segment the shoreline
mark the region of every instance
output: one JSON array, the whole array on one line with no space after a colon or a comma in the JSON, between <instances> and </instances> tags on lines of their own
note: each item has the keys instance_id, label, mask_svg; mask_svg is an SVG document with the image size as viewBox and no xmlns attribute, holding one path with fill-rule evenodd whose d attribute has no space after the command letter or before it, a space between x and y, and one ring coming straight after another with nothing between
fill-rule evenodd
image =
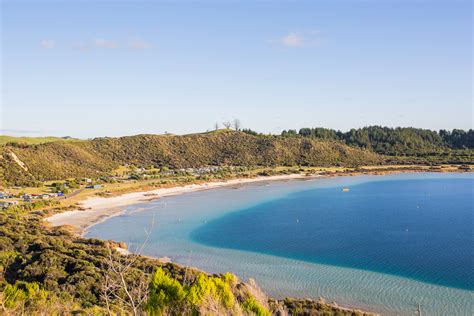
<instances>
[{"instance_id":1,"label":"shoreline","mask_svg":"<svg viewBox=\"0 0 474 316\"><path fill-rule=\"evenodd\" d=\"M54 214L44 219L51 227L63 226L67 226L71 228L73 232L83 237L89 228L105 221L113 217L123 214L125 207L158 199L165 197L178 195L217 188L227 187L259 182L272 181L299 180L319 178L325 176L317 174L310 175L302 174L292 174L288 175L262 176L251 178L240 178L223 181L208 182L201 184L193 184L180 186L128 193L112 197L90 197L82 201L77 209Z\"/></svg>"},{"instance_id":2,"label":"shoreline","mask_svg":"<svg viewBox=\"0 0 474 316\"><path fill-rule=\"evenodd\" d=\"M259 176L252 178L240 178L223 181L208 182L201 184L195 184L128 193L112 197L90 197L82 201L79 209L58 213L44 219L51 227L66 226L79 236L84 238L89 228L101 223L109 219L124 213L126 206L137 204L166 197L207 190L248 184L261 182L274 181L307 180L340 176L351 176L363 174L378 174L370 172L354 172L342 174L297 174L266 176ZM345 305L339 305L336 301L326 302L323 297L309 299L316 304L323 304L341 311L350 312L356 312L369 315L380 316L378 312L371 311L357 306ZM128 249L118 245L115 249L118 253L125 256L135 254ZM140 254L140 256L146 257L164 263L173 263L169 257L153 257ZM298 302L304 302L309 298L295 298L291 297L291 300Z\"/></svg>"},{"instance_id":3,"label":"shoreline","mask_svg":"<svg viewBox=\"0 0 474 316\"><path fill-rule=\"evenodd\" d=\"M375 170L366 169L362 171L355 171L339 173L311 174L290 174L267 176L260 176L249 178L238 178L221 181L211 181L200 184L178 185L173 187L127 193L111 197L105 197L97 196L89 197L81 201L76 209L54 214L43 219L50 227L67 226L73 232L82 237L86 234L88 229L93 226L101 223L113 217L121 215L124 211L124 207L136 204L147 202L165 197L178 195L217 188L227 187L259 182L271 181L299 180L345 176L370 175L381 175L402 173L419 172L423 173L430 172L436 173L453 172L458 172L458 170L441 171L426 169L391 169L390 167L385 169Z\"/></svg>"},{"instance_id":4,"label":"shoreline","mask_svg":"<svg viewBox=\"0 0 474 316\"><path fill-rule=\"evenodd\" d=\"M115 216L119 216L124 213L126 206L147 202L165 197L178 195L217 188L229 187L248 184L258 182L275 181L296 180L306 180L344 176L369 175L379 175L414 172L415 173L438 172L430 170L410 170L384 170L364 171L328 174L296 174L269 176L260 176L252 178L239 178L223 181L208 182L200 184L194 184L128 193L112 197L102 197L98 196L90 197L82 201L79 209L55 214L44 219L52 227L66 225L71 227L73 232L83 237L89 228L105 221ZM335 301L330 303L325 302L325 304L344 311L356 311L373 315L381 315L366 308L361 308L356 305L345 305L339 306ZM123 255L128 255L132 253L126 248L117 247L116 250ZM170 258L148 257L164 263L170 262ZM297 301L303 301L303 298L293 298ZM311 300L317 302L316 298Z\"/></svg>"}]
</instances>

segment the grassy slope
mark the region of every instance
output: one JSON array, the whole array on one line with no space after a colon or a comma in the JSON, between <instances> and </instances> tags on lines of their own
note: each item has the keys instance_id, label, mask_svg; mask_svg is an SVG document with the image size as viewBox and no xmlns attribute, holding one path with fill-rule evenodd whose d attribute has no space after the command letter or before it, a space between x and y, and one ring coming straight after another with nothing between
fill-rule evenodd
<instances>
[{"instance_id":1,"label":"grassy slope","mask_svg":"<svg viewBox=\"0 0 474 316\"><path fill-rule=\"evenodd\" d=\"M184 168L217 165L266 166L288 165L330 166L337 165L359 165L376 164L382 161L381 157L367 150L351 147L335 141L323 141L300 138L287 138L275 136L258 137L239 132L221 131L217 133L208 133L179 136L161 135L141 135L117 138L100 138L88 141L74 142L57 142L28 146L3 146L0 162L0 172L7 184L25 185L34 180L42 181L75 177L92 177L109 174L120 165L128 163L140 166L165 166L173 168ZM12 152L27 166L28 170L20 168L11 154Z\"/></svg>"},{"instance_id":2,"label":"grassy slope","mask_svg":"<svg viewBox=\"0 0 474 316\"><path fill-rule=\"evenodd\" d=\"M80 141L79 139L69 138L55 137L51 136L45 137L18 137L14 136L0 135L0 145L4 145L8 143L19 143L31 145L41 144L60 141L66 141L70 142L75 141Z\"/></svg>"}]
</instances>

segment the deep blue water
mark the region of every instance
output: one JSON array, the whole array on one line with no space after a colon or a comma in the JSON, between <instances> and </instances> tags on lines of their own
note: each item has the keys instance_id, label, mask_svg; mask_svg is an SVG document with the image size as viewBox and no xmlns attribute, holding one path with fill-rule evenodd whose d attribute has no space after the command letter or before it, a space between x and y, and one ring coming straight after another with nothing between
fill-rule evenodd
<instances>
[{"instance_id":1,"label":"deep blue water","mask_svg":"<svg viewBox=\"0 0 474 316\"><path fill-rule=\"evenodd\" d=\"M455 288L474 290L473 198L474 180L460 178L422 179L413 180L395 180L370 182L351 186L349 192L342 192L341 188L315 188L290 194L272 201L224 215L205 224L192 231L190 236L194 241L214 247L244 250L312 262L361 269L395 275Z\"/></svg>"}]
</instances>

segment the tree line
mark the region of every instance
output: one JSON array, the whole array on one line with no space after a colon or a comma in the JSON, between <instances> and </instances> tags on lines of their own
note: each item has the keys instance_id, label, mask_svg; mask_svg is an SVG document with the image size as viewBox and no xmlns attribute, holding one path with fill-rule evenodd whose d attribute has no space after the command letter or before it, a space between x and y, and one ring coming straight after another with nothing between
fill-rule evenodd
<instances>
[{"instance_id":1,"label":"tree line","mask_svg":"<svg viewBox=\"0 0 474 316\"><path fill-rule=\"evenodd\" d=\"M456 129L451 131L443 130L437 131L415 128L393 128L377 126L370 126L343 132L338 130L323 128L302 128L298 131L292 129L283 131L281 135L287 137L304 137L317 139L341 141L349 145L372 149L378 153L390 155L411 155L419 153L434 153L451 149L474 149L474 131L471 129L467 131Z\"/></svg>"}]
</instances>

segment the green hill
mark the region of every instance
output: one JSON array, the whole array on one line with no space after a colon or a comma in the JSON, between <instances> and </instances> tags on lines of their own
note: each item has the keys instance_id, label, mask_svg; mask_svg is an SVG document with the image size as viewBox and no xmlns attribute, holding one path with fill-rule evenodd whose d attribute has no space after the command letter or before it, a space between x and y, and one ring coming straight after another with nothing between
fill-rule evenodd
<instances>
[{"instance_id":1,"label":"green hill","mask_svg":"<svg viewBox=\"0 0 474 316\"><path fill-rule=\"evenodd\" d=\"M0 145L5 145L11 143L26 144L31 145L47 143L51 142L64 141L79 141L81 140L73 138L67 137L56 137L52 136L42 137L18 137L14 136L0 135Z\"/></svg>"},{"instance_id":2,"label":"green hill","mask_svg":"<svg viewBox=\"0 0 474 316\"><path fill-rule=\"evenodd\" d=\"M369 150L348 146L338 141L301 138L292 138L277 136L256 136L234 131L221 131L217 133L205 133L179 136L171 135L141 135L117 138L101 138L77 142L51 142L37 145L13 144L1 147L0 171L7 184L24 185L36 181L42 181L75 177L90 177L108 174L120 165L131 164L138 166L165 166L171 168L185 168L212 165L267 166L292 166L296 165L319 166L343 165L348 166L374 164L382 162L382 158Z\"/></svg>"},{"instance_id":3,"label":"green hill","mask_svg":"<svg viewBox=\"0 0 474 316\"><path fill-rule=\"evenodd\" d=\"M323 128L302 128L297 132L294 130L283 131L281 136L292 137L302 137L315 139L332 140L339 140L349 145L364 148L368 148L380 154L395 156L420 156L441 155L455 151L456 152L463 151L468 152L474 150L474 130L467 131L456 129L452 131L440 130L439 132L426 129L412 128L393 128L377 126L369 126L344 132Z\"/></svg>"}]
</instances>

